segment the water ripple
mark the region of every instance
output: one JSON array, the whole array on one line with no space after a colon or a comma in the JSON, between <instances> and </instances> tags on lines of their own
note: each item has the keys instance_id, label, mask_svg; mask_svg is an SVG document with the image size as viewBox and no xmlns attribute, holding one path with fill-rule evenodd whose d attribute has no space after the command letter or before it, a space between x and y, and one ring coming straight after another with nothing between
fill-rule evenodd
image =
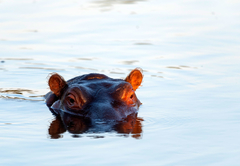
<instances>
[{"instance_id":1,"label":"water ripple","mask_svg":"<svg viewBox=\"0 0 240 166\"><path fill-rule=\"evenodd\" d=\"M175 128L179 128L183 126L185 126L185 127L189 125L189 121L192 119L185 117L167 116L162 116L161 118L149 116L144 116L144 125L149 131L154 132L161 130L171 129Z\"/></svg>"},{"instance_id":2,"label":"water ripple","mask_svg":"<svg viewBox=\"0 0 240 166\"><path fill-rule=\"evenodd\" d=\"M18 88L14 89L14 88L5 89L7 88L0 88L0 98L5 99L21 100L36 101L44 101L44 95L41 95L46 93L47 92L43 92L39 90L34 90Z\"/></svg>"},{"instance_id":3,"label":"water ripple","mask_svg":"<svg viewBox=\"0 0 240 166\"><path fill-rule=\"evenodd\" d=\"M46 70L50 70L53 71L51 70L60 71L64 71L64 69L56 68L52 68L38 67L18 67L21 69L37 69Z\"/></svg>"}]
</instances>

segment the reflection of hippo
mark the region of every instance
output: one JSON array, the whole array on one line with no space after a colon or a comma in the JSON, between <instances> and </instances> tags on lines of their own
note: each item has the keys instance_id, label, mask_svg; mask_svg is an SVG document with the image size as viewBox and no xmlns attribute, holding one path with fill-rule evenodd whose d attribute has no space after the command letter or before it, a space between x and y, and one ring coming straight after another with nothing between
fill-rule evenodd
<instances>
[{"instance_id":1,"label":"reflection of hippo","mask_svg":"<svg viewBox=\"0 0 240 166\"><path fill-rule=\"evenodd\" d=\"M47 94L46 104L50 109L56 116L61 118L64 124L66 124L66 114L70 116L78 117L79 119L78 123L82 122L84 121L83 125L90 126L96 122L100 121L109 123L116 122L122 122L132 116L134 117L137 113L138 108L141 104L136 95L135 91L141 84L143 76L140 69L134 69L126 78L125 80L119 79L113 79L106 76L102 74L89 74L76 77L66 82L61 76L55 73L50 76L49 81L49 86L52 92ZM117 125L113 125L116 127Z\"/></svg>"},{"instance_id":2,"label":"reflection of hippo","mask_svg":"<svg viewBox=\"0 0 240 166\"><path fill-rule=\"evenodd\" d=\"M75 134L90 133L98 133L115 131L118 133L122 134L122 136L128 136L129 133L134 138L141 138L142 128L142 127L141 123L142 119L137 117L137 113L133 113L133 114L127 116L124 120L116 122L112 121L107 122L109 123L104 123L100 121L96 122L97 121L94 122L88 118L74 115L64 112L62 112L60 116L53 120L49 128L49 134L51 138L56 139L60 138L61 136L60 134L64 133L66 130L71 133L75 135L73 136L79 136ZM96 138L102 138L102 136L97 136L97 135L93 137Z\"/></svg>"}]
</instances>

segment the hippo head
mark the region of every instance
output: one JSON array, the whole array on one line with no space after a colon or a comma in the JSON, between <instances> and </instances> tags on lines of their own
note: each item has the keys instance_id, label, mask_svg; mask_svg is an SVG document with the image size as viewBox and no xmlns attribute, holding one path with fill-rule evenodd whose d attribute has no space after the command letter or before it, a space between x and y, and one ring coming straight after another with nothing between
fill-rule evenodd
<instances>
[{"instance_id":1,"label":"hippo head","mask_svg":"<svg viewBox=\"0 0 240 166\"><path fill-rule=\"evenodd\" d=\"M141 85L142 79L143 77L141 69L135 69L124 79L115 79L107 77L106 75L93 73L80 76L74 78L66 81L57 73L51 74L48 83L51 90L47 97L46 102L47 105L54 114L60 115L63 113L67 113L78 116L85 117L92 119L111 120L115 120L119 121L125 118L129 115L137 112L138 108L141 104L137 97L135 93L136 89Z\"/></svg>"}]
</instances>

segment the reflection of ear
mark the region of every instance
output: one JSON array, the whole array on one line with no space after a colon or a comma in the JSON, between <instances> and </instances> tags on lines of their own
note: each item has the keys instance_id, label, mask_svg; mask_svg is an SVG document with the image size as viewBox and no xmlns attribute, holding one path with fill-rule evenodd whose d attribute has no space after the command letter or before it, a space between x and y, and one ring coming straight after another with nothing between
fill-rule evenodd
<instances>
[{"instance_id":1,"label":"reflection of ear","mask_svg":"<svg viewBox=\"0 0 240 166\"><path fill-rule=\"evenodd\" d=\"M51 90L55 95L59 97L61 94L62 89L67 85L66 81L58 74L57 73L53 73L50 77L48 83Z\"/></svg>"},{"instance_id":2,"label":"reflection of ear","mask_svg":"<svg viewBox=\"0 0 240 166\"><path fill-rule=\"evenodd\" d=\"M53 120L49 127L48 131L50 136L52 139L56 139L61 138L61 135L59 135L63 133L67 130L65 129L63 124L59 118L55 118L57 119Z\"/></svg>"},{"instance_id":3,"label":"reflection of ear","mask_svg":"<svg viewBox=\"0 0 240 166\"><path fill-rule=\"evenodd\" d=\"M140 139L142 136L142 121L145 121L141 118L137 117L136 120L136 121L133 128L132 133L132 137L138 139Z\"/></svg>"},{"instance_id":4,"label":"reflection of ear","mask_svg":"<svg viewBox=\"0 0 240 166\"><path fill-rule=\"evenodd\" d=\"M125 81L130 83L132 86L134 91L141 85L143 77L142 70L143 69L137 68L133 70L132 70L130 74L126 77Z\"/></svg>"}]
</instances>

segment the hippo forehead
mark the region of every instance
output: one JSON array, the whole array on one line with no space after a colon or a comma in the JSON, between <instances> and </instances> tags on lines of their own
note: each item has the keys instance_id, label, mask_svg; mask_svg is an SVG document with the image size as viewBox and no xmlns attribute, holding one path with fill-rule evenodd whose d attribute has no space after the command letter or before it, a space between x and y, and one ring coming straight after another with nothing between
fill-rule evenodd
<instances>
[{"instance_id":1,"label":"hippo forehead","mask_svg":"<svg viewBox=\"0 0 240 166\"><path fill-rule=\"evenodd\" d=\"M93 80L102 80L109 79L109 77L103 74L93 73L89 74L87 74L73 78L67 81L69 85L70 84L75 83L79 83L80 81Z\"/></svg>"},{"instance_id":2,"label":"hippo forehead","mask_svg":"<svg viewBox=\"0 0 240 166\"><path fill-rule=\"evenodd\" d=\"M84 75L77 77L76 77L68 81L67 80L68 85L68 89L77 88L78 88L84 91L84 90L89 92L87 93L95 93L95 92L100 90L101 88L101 92L112 92L118 90L120 89L118 88L124 88L126 87L131 88L131 84L121 79L116 79L110 78L105 75L101 74L86 74L88 75Z\"/></svg>"}]
</instances>

